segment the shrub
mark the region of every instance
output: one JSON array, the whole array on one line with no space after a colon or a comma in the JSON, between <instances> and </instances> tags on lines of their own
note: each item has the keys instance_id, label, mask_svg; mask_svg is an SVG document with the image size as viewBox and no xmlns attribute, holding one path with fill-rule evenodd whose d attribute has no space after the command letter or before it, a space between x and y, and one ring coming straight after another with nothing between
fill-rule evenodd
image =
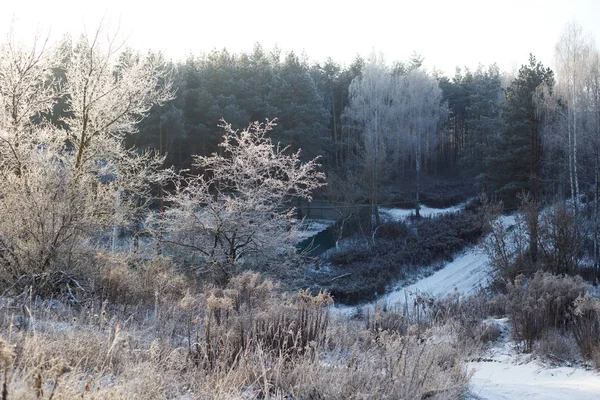
<instances>
[{"instance_id":1,"label":"shrub","mask_svg":"<svg viewBox=\"0 0 600 400\"><path fill-rule=\"evenodd\" d=\"M89 301L98 300L102 302L106 300L123 305L152 305L158 300L162 302L171 302L182 297L185 292L193 287L195 282L184 276L169 258L157 257L150 259L140 258L125 254L114 254L96 251L90 254L75 267L65 271L59 270L30 275L24 275L6 289L4 295L18 295L26 293L32 298L48 299L52 298L80 306Z\"/></svg>"},{"instance_id":2,"label":"shrub","mask_svg":"<svg viewBox=\"0 0 600 400\"><path fill-rule=\"evenodd\" d=\"M178 301L189 290L193 287L193 283L179 272L176 266L167 258L157 257L150 260L138 259L126 256L122 257L106 254L97 254L91 265L96 268L96 272L89 269L80 272L81 276L86 277L90 280L90 290L92 294L104 300L122 304L152 304L158 300L162 302L171 302Z\"/></svg>"},{"instance_id":3,"label":"shrub","mask_svg":"<svg viewBox=\"0 0 600 400\"><path fill-rule=\"evenodd\" d=\"M279 291L276 285L257 274L248 273L233 278L225 289L212 288L200 295L189 292L177 302L163 304L180 312L153 314L140 310L124 312L108 303L106 317L58 304L59 313L49 313L44 303L30 302L28 309L18 307L0 315L0 349L0 361L5 366L6 397L22 399L51 398L102 398L125 399L178 398L237 399L242 398L353 399L378 398L433 399L462 398L468 389L468 375L464 369L462 348L455 345L458 339L453 329L431 327L435 332L429 337L405 336L391 329L372 331L366 330L361 322L340 318L328 318L330 299L326 294L312 296L304 292L291 296ZM32 317L28 327L17 327L16 321L25 312ZM190 337L185 337L186 325L190 326ZM393 310L387 310L388 316L392 316Z\"/></svg>"},{"instance_id":4,"label":"shrub","mask_svg":"<svg viewBox=\"0 0 600 400\"><path fill-rule=\"evenodd\" d=\"M538 272L529 280L523 275L519 275L513 283L509 283L507 296L508 304L508 312L513 324L513 336L515 340L524 342L524 352L531 352L535 341L543 337L549 329L553 328L565 331L573 317L572 303L579 297L583 295L590 289L590 285L583 281L582 277L559 276L544 272Z\"/></svg>"},{"instance_id":5,"label":"shrub","mask_svg":"<svg viewBox=\"0 0 600 400\"><path fill-rule=\"evenodd\" d=\"M152 199L151 190L162 182L165 175L161 170L164 158L151 152L141 153L125 146L125 137L137 131L139 123L153 106L164 104L174 98L167 65L157 57L147 57L131 52L123 53L113 38L102 39L107 32L100 28L90 36L82 35L78 41L65 40L57 46L23 46L11 41L0 45L0 121L2 138L0 147L0 285L10 285L26 279L33 286L42 286L43 295L74 283L70 273L93 253L93 245L104 245L101 238L117 226L126 225L136 215L145 214ZM61 69L61 79L53 73Z\"/></svg>"},{"instance_id":6,"label":"shrub","mask_svg":"<svg viewBox=\"0 0 600 400\"><path fill-rule=\"evenodd\" d=\"M501 331L496 321L487 319L490 315L502 315L502 310L499 310L496 297L490 299L482 290L476 294L471 296L464 296L458 293L450 294L444 297L428 297L421 301L426 305L426 311L427 317L437 325L446 325L453 326L462 343L472 343L480 346L497 339Z\"/></svg>"},{"instance_id":7,"label":"shrub","mask_svg":"<svg viewBox=\"0 0 600 400\"><path fill-rule=\"evenodd\" d=\"M578 272L583 241L585 237L580 227L582 225L580 219L574 216L573 212L562 202L556 202L548 211L542 215L540 223L540 259L544 269L556 274L574 274Z\"/></svg>"},{"instance_id":8,"label":"shrub","mask_svg":"<svg viewBox=\"0 0 600 400\"><path fill-rule=\"evenodd\" d=\"M533 352L544 359L554 364L570 364L576 362L579 358L578 346L571 331L561 331L550 327L546 332L534 345Z\"/></svg>"},{"instance_id":9,"label":"shrub","mask_svg":"<svg viewBox=\"0 0 600 400\"><path fill-rule=\"evenodd\" d=\"M586 271L581 268L586 248L593 247L591 239L584 230L585 224L580 213L577 217L564 201L558 201L548 207L541 213L539 203L532 201L529 196L525 194L521 196L521 207L515 217L515 224L508 228L498 216L503 204L484 201L484 220L487 220L487 226L490 233L483 242L484 249L490 258L496 281L495 284L501 286L505 284L504 280L513 280L520 274L531 276L536 270L542 270L557 274L580 274L584 271L590 276L594 275L592 270Z\"/></svg>"},{"instance_id":10,"label":"shrub","mask_svg":"<svg viewBox=\"0 0 600 400\"><path fill-rule=\"evenodd\" d=\"M600 369L600 320L599 316L600 308L600 301L592 297L588 292L580 296L574 302L574 315L572 327L574 336L583 357L587 360L591 360L595 361L596 367Z\"/></svg>"},{"instance_id":11,"label":"shrub","mask_svg":"<svg viewBox=\"0 0 600 400\"><path fill-rule=\"evenodd\" d=\"M391 308L386 304L378 304L373 307L364 307L366 308L364 317L366 329L376 334L385 331L385 332L406 334L412 322L410 317L403 312L403 310L396 308Z\"/></svg>"},{"instance_id":12,"label":"shrub","mask_svg":"<svg viewBox=\"0 0 600 400\"><path fill-rule=\"evenodd\" d=\"M274 357L282 355L289 357L302 354L313 346L321 346L325 343L327 326L329 322L328 306L333 303L330 295L322 292L314 296L305 291L301 291L291 298L277 292L273 283L262 279L258 273L247 272L233 278L225 289L212 289L205 298L204 337L202 344L198 343L196 357L209 369L224 365L234 365L240 355L247 351L253 352L258 349Z\"/></svg>"}]
</instances>

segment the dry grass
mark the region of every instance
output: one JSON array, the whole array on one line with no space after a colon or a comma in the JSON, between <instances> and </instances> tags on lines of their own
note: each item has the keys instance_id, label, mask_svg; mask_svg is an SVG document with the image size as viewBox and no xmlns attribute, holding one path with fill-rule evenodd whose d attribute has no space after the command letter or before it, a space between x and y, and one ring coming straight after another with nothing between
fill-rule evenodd
<instances>
[{"instance_id":1,"label":"dry grass","mask_svg":"<svg viewBox=\"0 0 600 400\"><path fill-rule=\"evenodd\" d=\"M226 289L211 289L199 294L189 290L177 299L159 300L149 307L126 307L107 302L89 302L87 307L76 308L56 301L39 301L26 297L3 299L0 311L0 362L3 366L6 399L260 399L362 399L369 398L446 399L460 398L466 393L468 380L463 364L464 354L454 346L458 332L447 326L429 325L427 335L413 335L396 329L365 329L367 322L330 317L329 312L330 298L326 293L313 296L305 292L289 295L280 292L272 282L263 280L259 274L247 274L235 278Z\"/></svg>"}]
</instances>

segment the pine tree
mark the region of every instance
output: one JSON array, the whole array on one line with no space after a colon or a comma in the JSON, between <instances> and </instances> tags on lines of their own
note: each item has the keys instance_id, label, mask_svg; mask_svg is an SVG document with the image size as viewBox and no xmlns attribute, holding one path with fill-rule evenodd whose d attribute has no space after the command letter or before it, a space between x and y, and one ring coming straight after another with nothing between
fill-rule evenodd
<instances>
[{"instance_id":1,"label":"pine tree","mask_svg":"<svg viewBox=\"0 0 600 400\"><path fill-rule=\"evenodd\" d=\"M498 193L503 199L506 207L510 209L515 209L520 198L526 211L529 234L529 257L532 265L537 262L538 246L538 208L540 196L542 178L541 173L543 144L542 140L543 124L543 114L539 111L543 107L544 97L550 97L554 83L554 75L551 69L545 68L541 62L537 62L534 56L530 55L529 64L521 67L517 77L508 88L503 113L505 128L497 144L495 157L491 161L490 171L496 171L491 180L496 182Z\"/></svg>"},{"instance_id":2,"label":"pine tree","mask_svg":"<svg viewBox=\"0 0 600 400\"><path fill-rule=\"evenodd\" d=\"M540 93L539 88L545 86L551 90L554 85L554 75L551 69L545 68L541 62L537 62L534 56L530 55L529 64L523 65L520 69L517 77L507 89L506 98L503 109L503 119L505 128L496 143L494 155L490 162L490 179L494 184L506 207L513 209L517 206L517 194L523 191L529 192L534 200L538 201L541 187L542 137L542 123L543 117L539 110L536 94Z\"/></svg>"}]
</instances>

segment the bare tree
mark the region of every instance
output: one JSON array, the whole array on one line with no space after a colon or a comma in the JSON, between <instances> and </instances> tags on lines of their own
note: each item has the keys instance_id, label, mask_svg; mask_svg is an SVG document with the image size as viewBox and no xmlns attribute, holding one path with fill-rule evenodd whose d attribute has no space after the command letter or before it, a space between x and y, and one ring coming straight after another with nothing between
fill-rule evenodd
<instances>
[{"instance_id":1,"label":"bare tree","mask_svg":"<svg viewBox=\"0 0 600 400\"><path fill-rule=\"evenodd\" d=\"M312 191L323 185L325 175L318 171L319 164L316 159L304 163L300 162L300 152L290 152L289 148L272 143L268 135L275 123L269 121L264 124L256 122L241 131L234 131L230 124L223 123L224 134L219 153L207 157L195 156L195 166L205 172L201 176L190 176L177 184L177 190L166 199L172 206L166 211L165 222L169 234L165 242L187 253L201 258L204 271L212 274L218 283L225 283L242 263L273 259L295 249L297 229L294 225L294 211L291 200L295 198L312 199Z\"/></svg>"}]
</instances>

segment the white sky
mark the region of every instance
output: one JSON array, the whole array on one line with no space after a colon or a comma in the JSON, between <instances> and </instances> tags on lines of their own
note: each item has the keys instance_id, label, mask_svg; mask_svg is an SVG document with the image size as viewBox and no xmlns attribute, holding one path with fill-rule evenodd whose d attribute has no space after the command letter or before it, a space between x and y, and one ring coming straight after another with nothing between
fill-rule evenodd
<instances>
[{"instance_id":1,"label":"white sky","mask_svg":"<svg viewBox=\"0 0 600 400\"><path fill-rule=\"evenodd\" d=\"M428 69L435 67L452 76L456 66L467 66L473 70L480 63L485 65L496 62L502 70L511 71L527 61L530 51L547 66L552 66L554 46L565 24L575 20L600 43L600 0L386 0L343 1L339 0L174 0L135 0L1 0L3 12L0 17L0 35L5 36L14 15L17 38L31 38L37 29L43 33L49 30L56 39L66 32L76 36L86 28L93 31L104 17L111 27L119 27L130 48L161 50L168 58L180 59L189 54L225 47L233 52L250 51L256 41L269 50L276 44L284 51L305 52L312 61L324 61L328 55L338 62L348 63L358 54L367 57L372 50L383 52L388 61L409 59L414 50L423 55Z\"/></svg>"}]
</instances>

